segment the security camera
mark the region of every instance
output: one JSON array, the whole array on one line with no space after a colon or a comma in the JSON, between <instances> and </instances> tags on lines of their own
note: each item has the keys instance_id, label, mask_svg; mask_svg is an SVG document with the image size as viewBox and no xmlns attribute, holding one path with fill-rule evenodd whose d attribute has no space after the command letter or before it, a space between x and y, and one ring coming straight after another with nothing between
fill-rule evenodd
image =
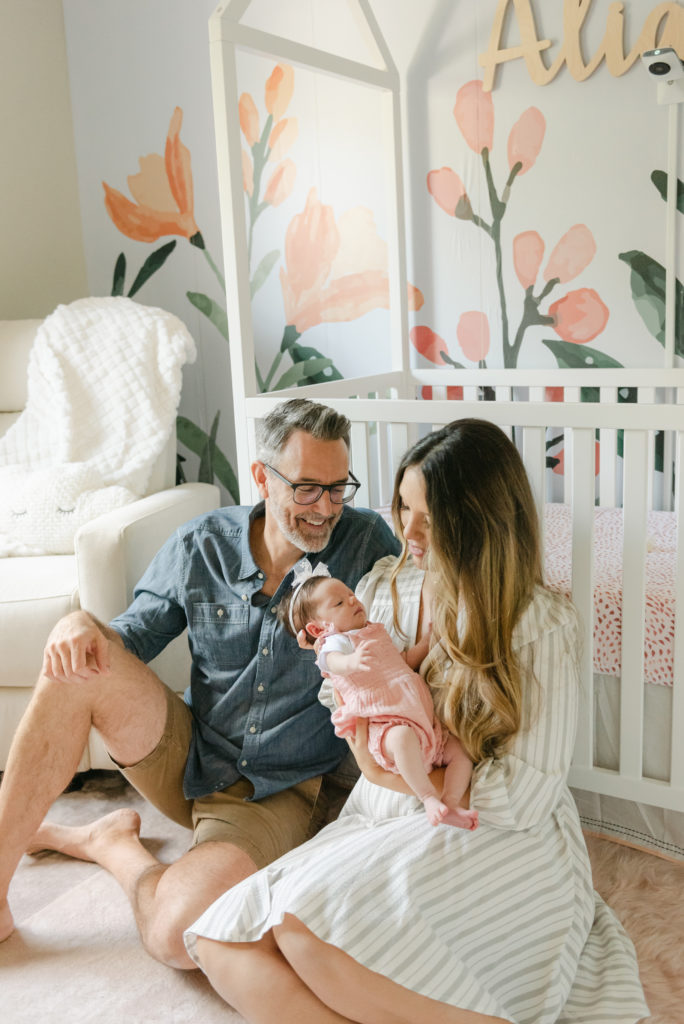
<instances>
[{"instance_id":1,"label":"security camera","mask_svg":"<svg viewBox=\"0 0 684 1024\"><path fill-rule=\"evenodd\" d=\"M672 47L663 47L644 52L640 57L649 75L661 81L669 82L684 77L684 65L675 51Z\"/></svg>"}]
</instances>

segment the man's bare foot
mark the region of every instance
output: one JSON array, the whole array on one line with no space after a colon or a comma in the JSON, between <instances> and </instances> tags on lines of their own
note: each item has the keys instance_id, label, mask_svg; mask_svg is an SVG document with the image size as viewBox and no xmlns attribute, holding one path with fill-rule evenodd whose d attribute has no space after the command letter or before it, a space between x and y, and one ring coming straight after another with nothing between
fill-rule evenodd
<instances>
[{"instance_id":1,"label":"man's bare foot","mask_svg":"<svg viewBox=\"0 0 684 1024\"><path fill-rule=\"evenodd\" d=\"M141 824L140 814L131 809L119 809L91 823L80 826L67 826L48 821L43 822L33 837L26 852L31 855L45 850L55 851L81 860L101 862L101 851L110 847L112 843L123 840L138 840Z\"/></svg>"},{"instance_id":2,"label":"man's bare foot","mask_svg":"<svg viewBox=\"0 0 684 1024\"><path fill-rule=\"evenodd\" d=\"M0 902L0 943L11 935L14 930L14 922L7 900L5 899Z\"/></svg>"}]
</instances>

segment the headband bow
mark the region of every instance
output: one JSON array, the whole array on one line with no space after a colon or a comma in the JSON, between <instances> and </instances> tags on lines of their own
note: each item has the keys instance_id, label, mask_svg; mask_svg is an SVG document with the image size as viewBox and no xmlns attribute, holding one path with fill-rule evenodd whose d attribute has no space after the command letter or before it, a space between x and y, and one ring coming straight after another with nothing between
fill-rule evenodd
<instances>
[{"instance_id":1,"label":"headband bow","mask_svg":"<svg viewBox=\"0 0 684 1024\"><path fill-rule=\"evenodd\" d=\"M325 563L320 562L313 568L308 558L304 557L297 562L293 568L294 576L292 584L292 596L289 608L289 622L292 633L296 635L296 631L293 619L293 609L297 594L302 585L309 579L313 577L330 577L329 569Z\"/></svg>"}]
</instances>

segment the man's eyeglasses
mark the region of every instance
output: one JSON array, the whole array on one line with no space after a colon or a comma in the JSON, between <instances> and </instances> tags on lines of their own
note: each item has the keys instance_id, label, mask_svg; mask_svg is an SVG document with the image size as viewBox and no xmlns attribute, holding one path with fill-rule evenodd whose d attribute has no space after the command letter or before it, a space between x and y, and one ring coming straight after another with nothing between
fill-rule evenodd
<instances>
[{"instance_id":1,"label":"man's eyeglasses","mask_svg":"<svg viewBox=\"0 0 684 1024\"><path fill-rule=\"evenodd\" d=\"M272 472L275 476L292 489L294 503L301 505L309 505L318 502L324 491L328 491L331 503L336 504L345 504L352 500L361 485L353 473L349 473L351 479L344 482L327 485L316 483L293 483L286 478L269 464L264 463L265 467Z\"/></svg>"}]
</instances>

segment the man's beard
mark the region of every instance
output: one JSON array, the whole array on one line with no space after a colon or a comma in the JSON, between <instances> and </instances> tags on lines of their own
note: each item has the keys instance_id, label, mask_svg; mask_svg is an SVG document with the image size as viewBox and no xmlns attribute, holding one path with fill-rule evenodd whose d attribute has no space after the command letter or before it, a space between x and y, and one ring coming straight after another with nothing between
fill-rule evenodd
<instances>
[{"instance_id":1,"label":"man's beard","mask_svg":"<svg viewBox=\"0 0 684 1024\"><path fill-rule=\"evenodd\" d=\"M303 523L300 529L293 528L285 512L273 499L269 498L270 510L278 524L280 531L287 540L303 552L318 552L323 550L329 542L334 527L339 519L341 512L335 517L328 518L326 522L326 529L320 530L307 529L307 524ZM307 515L303 511L300 515Z\"/></svg>"}]
</instances>

